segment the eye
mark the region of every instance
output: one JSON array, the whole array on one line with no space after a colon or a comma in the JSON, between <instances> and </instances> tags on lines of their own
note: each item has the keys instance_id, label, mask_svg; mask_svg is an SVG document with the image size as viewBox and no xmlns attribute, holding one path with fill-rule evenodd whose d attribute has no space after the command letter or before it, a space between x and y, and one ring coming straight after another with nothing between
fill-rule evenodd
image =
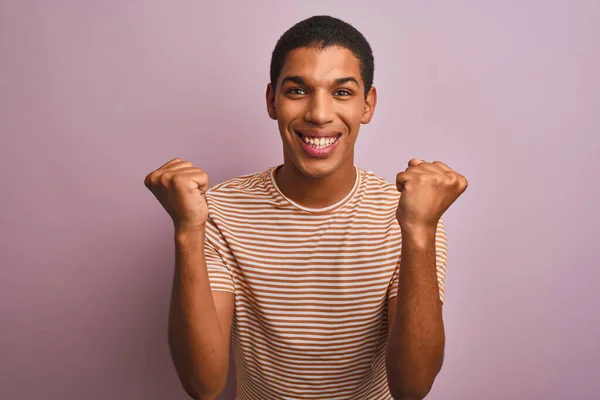
<instances>
[{"instance_id":1,"label":"eye","mask_svg":"<svg viewBox=\"0 0 600 400\"><path fill-rule=\"evenodd\" d=\"M295 88L288 90L287 93L293 95L302 95L306 94L305 90L301 88Z\"/></svg>"},{"instance_id":2,"label":"eye","mask_svg":"<svg viewBox=\"0 0 600 400\"><path fill-rule=\"evenodd\" d=\"M345 89L341 89L337 91L333 94L340 97L344 97L352 95L353 94L349 91Z\"/></svg>"}]
</instances>

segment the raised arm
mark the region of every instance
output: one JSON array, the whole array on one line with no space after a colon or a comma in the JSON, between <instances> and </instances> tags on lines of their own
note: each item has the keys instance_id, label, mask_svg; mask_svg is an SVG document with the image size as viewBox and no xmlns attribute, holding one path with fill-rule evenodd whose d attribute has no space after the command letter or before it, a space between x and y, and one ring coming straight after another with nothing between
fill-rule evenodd
<instances>
[{"instance_id":1,"label":"raised arm","mask_svg":"<svg viewBox=\"0 0 600 400\"><path fill-rule=\"evenodd\" d=\"M174 159L149 174L145 180L145 184L153 193L173 219L175 230L175 266L168 325L168 340L171 354L178 375L184 389L193 399L200 400L215 399L224 388L226 383L229 359L229 346L234 304L233 294L226 292L211 292L205 254L205 225L209 214L204 194L208 186L208 177L203 171L193 166L190 162Z\"/></svg>"}]
</instances>

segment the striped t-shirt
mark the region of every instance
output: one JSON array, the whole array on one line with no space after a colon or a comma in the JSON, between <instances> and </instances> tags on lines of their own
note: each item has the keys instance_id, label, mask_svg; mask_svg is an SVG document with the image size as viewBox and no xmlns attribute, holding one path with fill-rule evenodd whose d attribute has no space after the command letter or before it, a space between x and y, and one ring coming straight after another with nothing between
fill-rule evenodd
<instances>
[{"instance_id":1,"label":"striped t-shirt","mask_svg":"<svg viewBox=\"0 0 600 400\"><path fill-rule=\"evenodd\" d=\"M275 166L265 171L232 179L211 188L206 194L209 210L206 232L206 257L211 289L235 293L235 304L231 340L237 375L237 400L324 399L392 399L387 382L385 363L386 340L388 335L387 301L396 295L401 251L401 231L395 216L400 194L394 185L370 172L356 167L357 176L353 189L343 200L327 208L309 209L286 198L278 188L274 178ZM443 221L439 222L436 238L436 260L440 297L443 301L446 266L446 240Z\"/></svg>"}]
</instances>

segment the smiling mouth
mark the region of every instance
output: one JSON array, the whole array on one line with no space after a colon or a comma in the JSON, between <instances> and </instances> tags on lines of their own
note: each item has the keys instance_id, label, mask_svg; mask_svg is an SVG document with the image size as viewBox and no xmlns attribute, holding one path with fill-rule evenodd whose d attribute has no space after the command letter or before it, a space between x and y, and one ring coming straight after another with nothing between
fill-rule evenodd
<instances>
[{"instance_id":1,"label":"smiling mouth","mask_svg":"<svg viewBox=\"0 0 600 400\"><path fill-rule=\"evenodd\" d=\"M341 136L340 134L334 136L324 137L317 137L305 136L298 132L295 132L305 144L310 147L316 150L322 150L327 148L331 146L337 142Z\"/></svg>"}]
</instances>

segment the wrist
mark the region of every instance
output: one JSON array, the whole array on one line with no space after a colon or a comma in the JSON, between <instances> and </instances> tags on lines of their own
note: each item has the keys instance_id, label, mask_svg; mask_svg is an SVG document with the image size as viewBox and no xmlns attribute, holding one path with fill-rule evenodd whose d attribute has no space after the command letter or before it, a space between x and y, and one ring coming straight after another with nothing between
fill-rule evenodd
<instances>
[{"instance_id":1,"label":"wrist","mask_svg":"<svg viewBox=\"0 0 600 400\"><path fill-rule=\"evenodd\" d=\"M176 227L174 236L175 236L176 243L185 245L190 242L196 242L200 239L204 239L205 235L205 226L203 225L201 226L197 226L192 228L188 227Z\"/></svg>"},{"instance_id":2,"label":"wrist","mask_svg":"<svg viewBox=\"0 0 600 400\"><path fill-rule=\"evenodd\" d=\"M414 245L421 247L427 247L435 244L435 242L437 227L428 226L422 225L401 225L401 229L403 244L409 242Z\"/></svg>"}]
</instances>

